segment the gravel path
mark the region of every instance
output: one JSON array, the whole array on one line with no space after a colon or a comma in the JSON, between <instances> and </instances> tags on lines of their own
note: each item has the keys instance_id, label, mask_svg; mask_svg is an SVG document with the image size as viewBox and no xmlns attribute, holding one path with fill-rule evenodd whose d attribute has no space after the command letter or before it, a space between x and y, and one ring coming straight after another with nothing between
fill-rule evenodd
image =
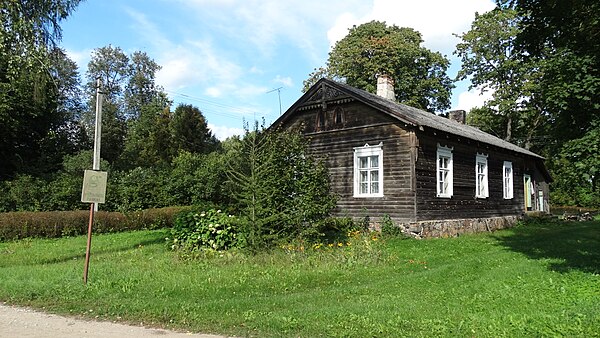
<instances>
[{"instance_id":1,"label":"gravel path","mask_svg":"<svg viewBox=\"0 0 600 338\"><path fill-rule=\"evenodd\" d=\"M98 338L102 337L115 338L130 337L134 338L143 337L155 337L178 338L188 337L195 338L225 338L225 336L184 333L165 330L132 326L110 322L92 321L77 319L39 312L32 309L10 306L0 302L0 337L22 338L20 337L53 338Z\"/></svg>"}]
</instances>

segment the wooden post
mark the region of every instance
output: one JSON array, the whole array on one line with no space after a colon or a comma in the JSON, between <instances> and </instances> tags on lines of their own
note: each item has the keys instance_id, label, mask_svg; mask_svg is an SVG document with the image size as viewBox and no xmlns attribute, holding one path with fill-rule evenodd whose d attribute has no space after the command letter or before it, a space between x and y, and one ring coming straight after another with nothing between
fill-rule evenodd
<instances>
[{"instance_id":1,"label":"wooden post","mask_svg":"<svg viewBox=\"0 0 600 338\"><path fill-rule=\"evenodd\" d=\"M87 284L88 277L89 263L91 246L92 232L92 228L94 217L94 203L90 203L90 211L88 229L88 235L87 240L86 253L83 278L84 280L84 284Z\"/></svg>"},{"instance_id":2,"label":"wooden post","mask_svg":"<svg viewBox=\"0 0 600 338\"><path fill-rule=\"evenodd\" d=\"M93 161L93 170L100 170L100 160L101 138L102 114L102 100L103 98L101 90L101 81L98 77L97 82L96 112L95 131ZM85 283L87 286L90 253L92 234L92 227L94 219L94 213L97 209L99 203L90 203L90 214L88 228L88 234L86 250L86 258L84 268L84 285Z\"/></svg>"}]
</instances>

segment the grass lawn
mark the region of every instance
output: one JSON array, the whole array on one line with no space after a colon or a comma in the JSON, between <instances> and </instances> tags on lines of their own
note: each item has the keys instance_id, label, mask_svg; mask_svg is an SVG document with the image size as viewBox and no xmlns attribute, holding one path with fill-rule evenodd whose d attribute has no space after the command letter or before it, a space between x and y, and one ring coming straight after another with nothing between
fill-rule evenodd
<instances>
[{"instance_id":1,"label":"grass lawn","mask_svg":"<svg viewBox=\"0 0 600 338\"><path fill-rule=\"evenodd\" d=\"M166 230L96 235L93 240L89 283L86 288L82 282L86 237L78 237L48 240L25 240L0 244L0 300L10 303L42 308L50 312L208 333L266 337L338 337L461 336L477 337L516 336L561 336L600 337L600 221L579 223L539 222L489 234L479 234L447 239L410 240L391 239L374 241L367 237L362 245L305 252L282 250L256 256L232 255L193 261L179 259L165 244Z\"/></svg>"}]
</instances>

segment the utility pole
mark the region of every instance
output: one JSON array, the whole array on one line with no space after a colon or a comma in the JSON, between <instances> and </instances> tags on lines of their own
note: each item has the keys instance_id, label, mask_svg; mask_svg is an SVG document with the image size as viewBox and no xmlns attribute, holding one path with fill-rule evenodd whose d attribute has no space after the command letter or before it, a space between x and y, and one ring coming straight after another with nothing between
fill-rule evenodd
<instances>
[{"instance_id":1,"label":"utility pole","mask_svg":"<svg viewBox=\"0 0 600 338\"><path fill-rule=\"evenodd\" d=\"M100 160L101 138L102 114L102 102L103 96L101 90L101 81L99 77L97 80L96 101L95 131L94 144L93 165L92 169L96 171L100 171ZM92 234L92 227L94 219L94 212L98 210L98 203L90 203L90 213L88 227L88 233L86 250L86 254L83 280L84 278L84 284L87 284L88 276L90 254Z\"/></svg>"},{"instance_id":2,"label":"utility pole","mask_svg":"<svg viewBox=\"0 0 600 338\"><path fill-rule=\"evenodd\" d=\"M281 101L280 92L283 87L279 87L277 88L276 88L267 92L267 93L271 93L272 92L277 91L278 95L279 103L280 116L282 113L282 108Z\"/></svg>"}]
</instances>

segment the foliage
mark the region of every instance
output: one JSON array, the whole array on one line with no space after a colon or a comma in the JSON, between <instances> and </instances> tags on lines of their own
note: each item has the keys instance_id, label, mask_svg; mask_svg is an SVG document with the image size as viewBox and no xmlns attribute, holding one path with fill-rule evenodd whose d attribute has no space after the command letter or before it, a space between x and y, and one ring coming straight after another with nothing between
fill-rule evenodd
<instances>
[{"instance_id":1,"label":"foliage","mask_svg":"<svg viewBox=\"0 0 600 338\"><path fill-rule=\"evenodd\" d=\"M106 161L101 161L101 169L108 172L107 199L100 209L110 211L131 211L178 205L202 205L208 203L227 204L229 200L226 184L226 154L215 152L205 155L183 152L170 164L152 167L136 167L130 170L116 170ZM13 180L0 182L0 211L46 211L87 209L88 205L80 202L83 174L84 170L92 168L92 151L82 151L75 155L65 155L61 168L55 173L41 177L29 175L20 175Z\"/></svg>"},{"instance_id":2,"label":"foliage","mask_svg":"<svg viewBox=\"0 0 600 338\"><path fill-rule=\"evenodd\" d=\"M551 196L553 203L560 205L578 205L576 206L600 208L600 155L600 123L595 123L592 129L586 133L584 137L566 142L561 148L558 156L550 161L552 170L554 174L553 192Z\"/></svg>"},{"instance_id":3,"label":"foliage","mask_svg":"<svg viewBox=\"0 0 600 338\"><path fill-rule=\"evenodd\" d=\"M353 245L335 248L324 247L316 250L307 245L303 252L278 249L254 255L219 253L201 260L183 261L164 244L169 230L131 232L96 235L93 240L89 280L87 286L81 282L85 237L17 241L0 244L0 299L9 304L28 306L55 313L98 320L128 323L151 323L155 326L189 332L209 332L228 336L293 337L316 337L322 335L337 337L436 337L440 336L513 337L561 336L576 337L597 337L600 324L598 285L600 281L598 266L600 240L597 221L580 223L540 222L497 232L433 240L370 240L373 256L352 253Z\"/></svg>"},{"instance_id":4,"label":"foliage","mask_svg":"<svg viewBox=\"0 0 600 338\"><path fill-rule=\"evenodd\" d=\"M125 115L130 118L134 118L138 117L144 107L152 103L158 98L163 95L162 88L156 85L155 80L156 73L162 68L144 52L136 51L130 56L129 75L129 79L127 84L124 89Z\"/></svg>"},{"instance_id":5,"label":"foliage","mask_svg":"<svg viewBox=\"0 0 600 338\"><path fill-rule=\"evenodd\" d=\"M353 26L345 37L336 43L329 55L326 67L314 71L304 83L305 90L322 77L326 76L345 80L347 84L375 93L377 77L384 74L391 76L394 81L394 88L397 101L432 112L439 111L449 108L450 104L450 92L453 87L452 83L446 73L449 63L448 59L437 52L433 52L421 46L422 38L420 33L410 28L386 25L385 22L372 21L358 26Z\"/></svg>"},{"instance_id":6,"label":"foliage","mask_svg":"<svg viewBox=\"0 0 600 338\"><path fill-rule=\"evenodd\" d=\"M365 229L359 224L352 219L347 217L327 217L317 222L311 227L304 230L301 234L302 239L312 243L323 243L328 244L336 242L345 242L348 238L348 234L356 232L364 232Z\"/></svg>"},{"instance_id":7,"label":"foliage","mask_svg":"<svg viewBox=\"0 0 600 338\"><path fill-rule=\"evenodd\" d=\"M129 211L165 207L177 204L167 192L165 188L167 186L169 178L168 173L168 168L155 167L147 168L138 167L129 171L123 172L115 172L114 176L110 180L107 187L107 196L110 196L111 205L107 206L112 210Z\"/></svg>"},{"instance_id":8,"label":"foliage","mask_svg":"<svg viewBox=\"0 0 600 338\"><path fill-rule=\"evenodd\" d=\"M504 139L529 149L534 141L539 141L539 136L547 134L545 126L549 123L549 114L539 99L539 84L543 69L541 61L536 58L524 58L522 53L515 47L515 40L520 31L519 24L521 19L514 10L497 8L484 14L477 14L469 31L460 35L461 41L456 47L455 53L461 58L462 64L456 80L471 79L471 89L476 88L482 92L490 91L492 98L480 109L472 110L470 114L476 116L470 120L479 120L477 126L488 130ZM544 143L540 142L538 147Z\"/></svg>"},{"instance_id":9,"label":"foliage","mask_svg":"<svg viewBox=\"0 0 600 338\"><path fill-rule=\"evenodd\" d=\"M0 241L7 241L28 238L53 238L86 234L89 222L89 211L81 210L76 211L32 212L16 212L0 213ZM168 207L170 208L152 209L136 212L124 213L100 211L95 214L93 229L93 233L100 233L119 232L146 229L155 229L173 226L176 216L190 208L176 207Z\"/></svg>"},{"instance_id":10,"label":"foliage","mask_svg":"<svg viewBox=\"0 0 600 338\"><path fill-rule=\"evenodd\" d=\"M176 152L185 151L196 153L208 153L217 149L219 142L209 129L205 118L200 110L192 105L180 104L176 108L170 121L170 129L173 136L173 144Z\"/></svg>"},{"instance_id":11,"label":"foliage","mask_svg":"<svg viewBox=\"0 0 600 338\"><path fill-rule=\"evenodd\" d=\"M165 187L168 193L172 198L174 202L180 205L197 205L206 201L211 201L218 204L227 204L228 200L226 196L224 184L226 180L226 158L224 154L217 152L213 152L209 154L194 154L187 152L182 152L172 161L172 169Z\"/></svg>"},{"instance_id":12,"label":"foliage","mask_svg":"<svg viewBox=\"0 0 600 338\"><path fill-rule=\"evenodd\" d=\"M230 162L231 169L228 173L234 203L242 216L240 231L246 236L248 246L255 250L288 239L295 238L321 220L328 216L335 205L335 201L329 190L329 182L328 173L322 162L315 159L308 153L307 142L299 133L267 130L259 130L257 122L253 131L246 130L239 153Z\"/></svg>"},{"instance_id":13,"label":"foliage","mask_svg":"<svg viewBox=\"0 0 600 338\"><path fill-rule=\"evenodd\" d=\"M187 252L192 252L204 250L214 250L218 251L227 250L236 247L238 243L238 235L235 226L235 217L222 212L221 210L210 209L205 211L193 211L180 214L175 221L175 224L171 230L171 236L169 239L172 250L181 250Z\"/></svg>"},{"instance_id":14,"label":"foliage","mask_svg":"<svg viewBox=\"0 0 600 338\"><path fill-rule=\"evenodd\" d=\"M67 131L72 130L73 115L78 105L73 103L79 83L75 65L56 44L60 38L60 30L59 23L64 19L77 7L79 0L23 1L3 1L0 13L0 116L0 158L0 179L13 178L17 173L30 174L52 171L62 156L71 151L76 142L65 135Z\"/></svg>"},{"instance_id":15,"label":"foliage","mask_svg":"<svg viewBox=\"0 0 600 338\"><path fill-rule=\"evenodd\" d=\"M600 4L593 0L585 0L574 2L566 2L558 0L540 1L510 0L497 0L499 6L516 10L521 20L519 24L520 31L516 37L516 47L522 51L526 58L544 58L544 75L541 79L539 97L552 113L554 124L551 134L557 142L549 150L554 155L563 142L583 137L588 130L592 122L600 118L600 45L598 38L600 27Z\"/></svg>"},{"instance_id":16,"label":"foliage","mask_svg":"<svg viewBox=\"0 0 600 338\"><path fill-rule=\"evenodd\" d=\"M119 168L128 168L158 166L163 166L170 163L175 154L175 149L173 148L171 132L169 126L171 118L171 113L169 107L170 103L166 96L161 95L149 103L142 106L139 112L139 117L135 120L129 120L126 140L119 164Z\"/></svg>"},{"instance_id":17,"label":"foliage","mask_svg":"<svg viewBox=\"0 0 600 338\"><path fill-rule=\"evenodd\" d=\"M381 219L381 233L384 238L411 238L403 232L401 227L396 225L388 214L385 214Z\"/></svg>"}]
</instances>

